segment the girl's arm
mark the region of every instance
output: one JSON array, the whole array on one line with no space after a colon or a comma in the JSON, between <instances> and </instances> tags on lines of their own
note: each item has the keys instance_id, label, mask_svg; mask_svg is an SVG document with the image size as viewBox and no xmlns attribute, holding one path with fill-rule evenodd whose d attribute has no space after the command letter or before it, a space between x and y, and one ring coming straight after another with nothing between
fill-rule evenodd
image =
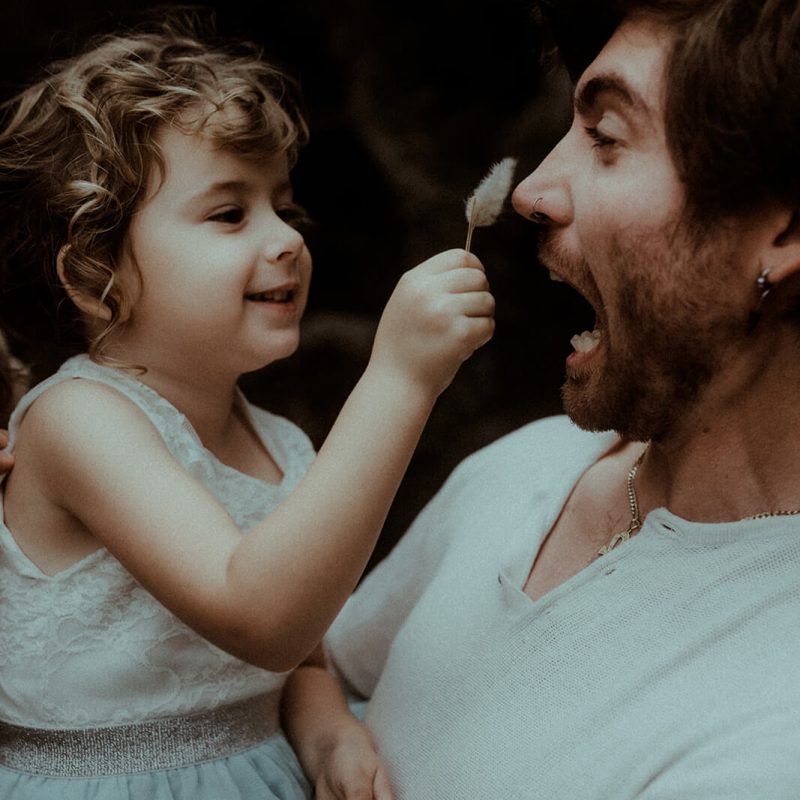
<instances>
[{"instance_id":1,"label":"girl's arm","mask_svg":"<svg viewBox=\"0 0 800 800\"><path fill-rule=\"evenodd\" d=\"M461 362L492 335L493 302L479 261L463 251L447 251L403 276L380 321L370 362L304 479L276 510L244 536L214 497L176 462L143 412L112 389L89 381L66 381L45 392L27 412L16 451L16 465L9 477L10 502L16 499L18 509L37 498L24 496L24 485L35 485L67 519L75 519L112 552L150 592L200 634L239 657L277 672L297 666L317 644L360 577L435 399L452 378ZM8 503L8 525L14 530L13 502Z\"/></svg>"},{"instance_id":2,"label":"girl's arm","mask_svg":"<svg viewBox=\"0 0 800 800\"><path fill-rule=\"evenodd\" d=\"M360 800L392 800L393 796L385 769L378 755L372 738L365 726L350 712L339 684L326 668L321 647L317 647L314 652L288 679L282 694L282 726L312 783L315 787L317 800L347 800L354 797Z\"/></svg>"}]
</instances>

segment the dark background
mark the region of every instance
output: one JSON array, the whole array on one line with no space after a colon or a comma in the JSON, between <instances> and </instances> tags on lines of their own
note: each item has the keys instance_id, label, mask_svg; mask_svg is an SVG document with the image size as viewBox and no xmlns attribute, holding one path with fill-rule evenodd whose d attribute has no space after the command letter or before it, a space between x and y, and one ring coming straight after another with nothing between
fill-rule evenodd
<instances>
[{"instance_id":1,"label":"dark background","mask_svg":"<svg viewBox=\"0 0 800 800\"><path fill-rule=\"evenodd\" d=\"M308 239L316 270L299 353L242 382L251 400L298 422L318 447L366 362L379 314L401 273L438 251L465 244L464 201L492 163L508 155L519 159L517 181L531 171L563 133L570 119L569 82L562 69L541 66L542 37L525 0L477 0L469 4L447 0L405 0L402 4L372 0L255 2L222 1L204 4L215 10L218 31L263 43L266 55L299 80L313 137L293 174L296 196L318 223ZM374 559L381 558L453 468L464 456L528 421L560 411L559 392L570 336L590 325L571 290L552 282L536 261L535 229L509 210L494 227L476 230L472 249L484 262L498 303L496 336L465 365L436 407L386 525ZM138 21L146 2L81 0L72 3L6 0L0 39L0 92L5 99L49 60L73 54L89 35Z\"/></svg>"}]
</instances>

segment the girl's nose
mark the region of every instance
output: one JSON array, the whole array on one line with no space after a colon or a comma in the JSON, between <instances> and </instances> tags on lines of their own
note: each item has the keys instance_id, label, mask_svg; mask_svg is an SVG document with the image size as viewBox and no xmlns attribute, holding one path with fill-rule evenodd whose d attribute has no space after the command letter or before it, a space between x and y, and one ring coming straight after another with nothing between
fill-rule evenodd
<instances>
[{"instance_id":1,"label":"girl's nose","mask_svg":"<svg viewBox=\"0 0 800 800\"><path fill-rule=\"evenodd\" d=\"M304 247L304 239L300 231L275 214L265 227L264 232L263 254L270 263L279 263L296 259Z\"/></svg>"}]
</instances>

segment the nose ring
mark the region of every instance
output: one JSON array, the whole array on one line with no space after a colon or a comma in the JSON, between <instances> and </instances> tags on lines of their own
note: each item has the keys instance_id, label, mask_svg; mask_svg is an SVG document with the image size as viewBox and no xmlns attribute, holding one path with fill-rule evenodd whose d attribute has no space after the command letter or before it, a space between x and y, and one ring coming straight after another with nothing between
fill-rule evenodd
<instances>
[{"instance_id":1,"label":"nose ring","mask_svg":"<svg viewBox=\"0 0 800 800\"><path fill-rule=\"evenodd\" d=\"M548 217L545 213L537 210L539 203L543 201L543 197L539 195L535 200L529 214L529 219L538 224L541 224L547 221Z\"/></svg>"}]
</instances>

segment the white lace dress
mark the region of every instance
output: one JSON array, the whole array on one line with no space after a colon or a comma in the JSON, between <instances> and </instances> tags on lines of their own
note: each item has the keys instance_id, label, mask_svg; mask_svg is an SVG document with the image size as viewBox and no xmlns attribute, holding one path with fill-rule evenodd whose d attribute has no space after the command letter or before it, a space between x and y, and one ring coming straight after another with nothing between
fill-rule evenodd
<instances>
[{"instance_id":1,"label":"white lace dress","mask_svg":"<svg viewBox=\"0 0 800 800\"><path fill-rule=\"evenodd\" d=\"M12 800L55 800L191 798L197 800L296 798L307 796L308 786L290 749L278 732L277 699L286 676L254 667L222 651L190 629L143 589L107 550L101 549L55 575L48 576L26 557L3 522L0 526L0 734L0 797ZM290 421L253 407L240 395L240 405L285 476L279 485L271 485L227 467L205 449L187 419L174 406L127 372L98 364L84 355L69 359L55 375L32 390L20 402L9 423L12 448L21 418L34 400L56 382L77 378L95 380L111 386L137 404L159 431L172 455L216 496L244 532L278 505L305 472L315 453L307 437ZM142 724L154 726L159 758L118 756L143 729ZM76 731L90 742L75 752ZM197 731L208 731L204 746L197 747ZM55 748L59 757L42 760L41 753ZM69 730L66 751L59 737ZM229 728L220 740L220 728Z\"/></svg>"}]
</instances>

